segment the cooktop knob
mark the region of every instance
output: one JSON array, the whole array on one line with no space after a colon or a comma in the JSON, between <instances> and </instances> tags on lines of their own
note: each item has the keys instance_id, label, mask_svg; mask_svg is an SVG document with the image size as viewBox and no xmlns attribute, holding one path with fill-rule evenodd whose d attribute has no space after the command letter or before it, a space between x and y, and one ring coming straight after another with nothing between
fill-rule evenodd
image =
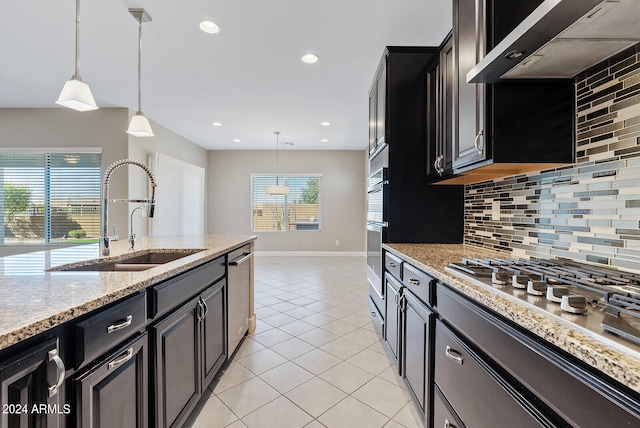
<instances>
[{"instance_id":1,"label":"cooktop knob","mask_svg":"<svg viewBox=\"0 0 640 428\"><path fill-rule=\"evenodd\" d=\"M549 301L557 303L562 303L562 297L569 294L569 290L567 287L555 286L548 286L546 296Z\"/></svg>"},{"instance_id":2,"label":"cooktop knob","mask_svg":"<svg viewBox=\"0 0 640 428\"><path fill-rule=\"evenodd\" d=\"M542 280L529 280L527 284L527 293L531 295L541 296L545 296L547 292L547 288L548 286L546 281Z\"/></svg>"},{"instance_id":3,"label":"cooktop knob","mask_svg":"<svg viewBox=\"0 0 640 428\"><path fill-rule=\"evenodd\" d=\"M494 284L501 285L505 285L507 284L509 279L510 273L506 271L500 270L501 271L496 271L492 272L492 283Z\"/></svg>"},{"instance_id":4,"label":"cooktop knob","mask_svg":"<svg viewBox=\"0 0 640 428\"><path fill-rule=\"evenodd\" d=\"M561 309L567 312L577 314L581 314L586 313L587 309L587 301L584 296L574 295L566 295L562 296Z\"/></svg>"},{"instance_id":5,"label":"cooktop knob","mask_svg":"<svg viewBox=\"0 0 640 428\"><path fill-rule=\"evenodd\" d=\"M527 275L513 275L512 278L512 285L514 288L525 289L527 288L527 284L532 279Z\"/></svg>"}]
</instances>

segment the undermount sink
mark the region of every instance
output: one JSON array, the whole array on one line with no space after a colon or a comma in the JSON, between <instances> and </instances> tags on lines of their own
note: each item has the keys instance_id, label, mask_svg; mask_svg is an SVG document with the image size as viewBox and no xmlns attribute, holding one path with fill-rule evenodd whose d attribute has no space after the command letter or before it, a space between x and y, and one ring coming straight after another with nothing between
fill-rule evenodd
<instances>
[{"instance_id":1,"label":"undermount sink","mask_svg":"<svg viewBox=\"0 0 640 428\"><path fill-rule=\"evenodd\" d=\"M107 260L101 259L97 259L63 265L51 268L47 271L142 271L156 267L202 251L202 249L167 249L163 250L145 250L134 253L121 256Z\"/></svg>"}]
</instances>

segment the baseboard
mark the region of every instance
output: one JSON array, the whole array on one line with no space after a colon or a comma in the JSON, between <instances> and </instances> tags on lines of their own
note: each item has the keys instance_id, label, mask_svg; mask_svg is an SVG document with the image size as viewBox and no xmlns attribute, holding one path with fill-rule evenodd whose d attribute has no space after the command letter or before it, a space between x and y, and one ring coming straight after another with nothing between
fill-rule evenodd
<instances>
[{"instance_id":1,"label":"baseboard","mask_svg":"<svg viewBox=\"0 0 640 428\"><path fill-rule=\"evenodd\" d=\"M342 257L346 256L361 257L365 257L367 253L356 251L351 252L345 251L256 251L253 253L257 256L319 256Z\"/></svg>"}]
</instances>

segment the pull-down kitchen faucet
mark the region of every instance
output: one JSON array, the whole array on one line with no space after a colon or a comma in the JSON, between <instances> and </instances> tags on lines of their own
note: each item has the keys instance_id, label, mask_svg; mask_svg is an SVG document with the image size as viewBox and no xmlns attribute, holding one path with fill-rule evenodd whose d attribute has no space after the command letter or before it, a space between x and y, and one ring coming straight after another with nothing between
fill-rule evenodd
<instances>
[{"instance_id":1,"label":"pull-down kitchen faucet","mask_svg":"<svg viewBox=\"0 0 640 428\"><path fill-rule=\"evenodd\" d=\"M157 186L154 176L148 167L139 161L128 159L124 159L115 162L108 167L105 171L103 185L103 196L102 215L103 213L102 235L100 238L101 256L108 256L110 253L110 240L108 234L108 206L109 202L123 202L144 203L148 204L146 209L148 218L154 217L155 203L155 190ZM151 185L151 199L109 199L109 184L112 173L117 168L124 165L135 165L143 169L148 175Z\"/></svg>"}]
</instances>

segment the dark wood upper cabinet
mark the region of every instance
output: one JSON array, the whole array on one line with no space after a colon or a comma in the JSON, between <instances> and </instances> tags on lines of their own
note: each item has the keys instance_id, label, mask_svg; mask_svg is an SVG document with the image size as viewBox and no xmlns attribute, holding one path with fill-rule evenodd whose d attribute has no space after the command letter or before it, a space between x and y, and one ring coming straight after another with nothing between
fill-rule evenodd
<instances>
[{"instance_id":1,"label":"dark wood upper cabinet","mask_svg":"<svg viewBox=\"0 0 640 428\"><path fill-rule=\"evenodd\" d=\"M426 77L427 81L427 109L426 113L427 121L427 178L431 180L449 176L453 173L452 164L452 150L454 134L453 95L453 81L454 77L453 66L453 53L452 34L450 33L441 46L438 54L427 67Z\"/></svg>"},{"instance_id":2,"label":"dark wood upper cabinet","mask_svg":"<svg viewBox=\"0 0 640 428\"><path fill-rule=\"evenodd\" d=\"M485 54L542 2L538 0L511 2L504 0L453 0L453 74L453 109L454 115L452 149L454 177L439 183L463 184L487 180L499 177L555 167L573 162L575 157L575 89L572 80L520 80L502 81L492 84L474 84L466 82L466 75Z\"/></svg>"}]
</instances>

